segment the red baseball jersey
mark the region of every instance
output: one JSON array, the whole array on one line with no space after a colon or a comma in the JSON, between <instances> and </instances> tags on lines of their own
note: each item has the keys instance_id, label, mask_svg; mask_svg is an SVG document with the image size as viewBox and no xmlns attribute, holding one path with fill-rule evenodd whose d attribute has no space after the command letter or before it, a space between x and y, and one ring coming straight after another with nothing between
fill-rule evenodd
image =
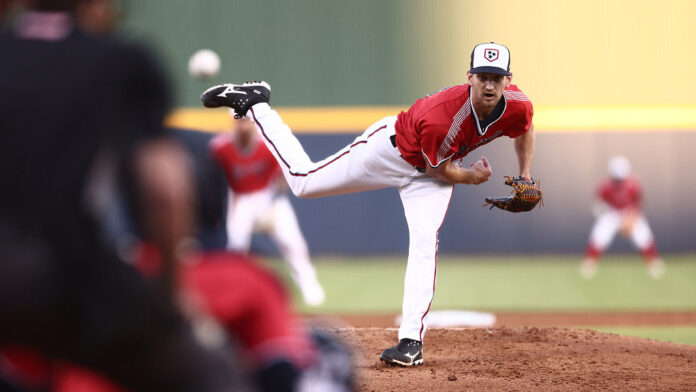
<instances>
[{"instance_id":1,"label":"red baseball jersey","mask_svg":"<svg viewBox=\"0 0 696 392\"><path fill-rule=\"evenodd\" d=\"M403 158L415 167L425 168L426 162L435 168L449 158L456 160L465 156L471 151L503 135L513 138L526 133L532 124L533 110L532 102L514 84L505 89L501 99L504 100L502 114L483 129L476 115L470 99L470 84L451 87L417 101L406 111L399 114L396 123L396 143Z\"/></svg>"},{"instance_id":2,"label":"red baseball jersey","mask_svg":"<svg viewBox=\"0 0 696 392\"><path fill-rule=\"evenodd\" d=\"M266 188L276 176L278 176L281 172L277 162L263 142L255 142L248 151L242 151L235 142L231 133L225 133L214 137L210 143L211 153L213 157L223 169L229 185L234 192L240 194L253 192Z\"/></svg>"},{"instance_id":3,"label":"red baseball jersey","mask_svg":"<svg viewBox=\"0 0 696 392\"><path fill-rule=\"evenodd\" d=\"M633 209L637 210L641 208L642 190L640 183L636 177L630 176L622 181L616 181L609 178L602 181L599 186L597 192L599 198L613 208L619 210Z\"/></svg>"}]
</instances>

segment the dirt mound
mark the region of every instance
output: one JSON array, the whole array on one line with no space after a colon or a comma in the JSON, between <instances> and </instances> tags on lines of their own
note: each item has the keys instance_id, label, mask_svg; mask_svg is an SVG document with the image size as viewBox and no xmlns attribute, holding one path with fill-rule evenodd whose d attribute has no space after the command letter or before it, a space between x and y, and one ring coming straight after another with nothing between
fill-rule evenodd
<instances>
[{"instance_id":1,"label":"dirt mound","mask_svg":"<svg viewBox=\"0 0 696 392\"><path fill-rule=\"evenodd\" d=\"M357 390L382 392L391 391L627 391L679 391L696 390L696 347L583 330L556 328L523 328L457 329L430 329L426 338L424 349L425 365L409 368L392 367L382 364L378 358L383 349L396 344L396 329L372 328L348 328L336 329L336 333L356 349L357 379Z\"/></svg>"}]
</instances>

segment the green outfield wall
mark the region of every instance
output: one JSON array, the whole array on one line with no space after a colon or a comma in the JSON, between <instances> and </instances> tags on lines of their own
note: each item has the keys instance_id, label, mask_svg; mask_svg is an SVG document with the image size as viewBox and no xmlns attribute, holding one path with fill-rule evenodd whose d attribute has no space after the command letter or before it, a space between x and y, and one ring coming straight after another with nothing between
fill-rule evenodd
<instances>
[{"instance_id":1,"label":"green outfield wall","mask_svg":"<svg viewBox=\"0 0 696 392\"><path fill-rule=\"evenodd\" d=\"M509 46L514 81L539 105L696 105L696 80L688 76L696 67L695 22L696 2L691 0L638 1L632 0L527 0L255 0L129 0L123 31L150 40L162 54L178 88L176 103L180 106L197 106L200 90L208 84L188 79L185 72L187 59L195 50L208 47L219 52L223 63L222 74L213 81L263 79L272 82L274 104L282 106L369 105L408 105L416 98L444 86L465 82L471 48L478 43L492 40Z\"/></svg>"},{"instance_id":2,"label":"green outfield wall","mask_svg":"<svg viewBox=\"0 0 696 392\"><path fill-rule=\"evenodd\" d=\"M123 31L146 38L159 48L177 85L177 105L197 105L201 89L210 84L192 80L186 76L186 60L198 48L211 48L220 54L223 65L221 75L213 81L263 79L272 83L274 103L280 105L381 105L408 102L427 87L420 78L417 57L426 55L418 45L408 45L408 41L420 42L417 31L411 28L408 16L410 7L397 0L372 1L368 0L343 1L307 0L249 1L228 0L147 0L131 2Z\"/></svg>"}]
</instances>

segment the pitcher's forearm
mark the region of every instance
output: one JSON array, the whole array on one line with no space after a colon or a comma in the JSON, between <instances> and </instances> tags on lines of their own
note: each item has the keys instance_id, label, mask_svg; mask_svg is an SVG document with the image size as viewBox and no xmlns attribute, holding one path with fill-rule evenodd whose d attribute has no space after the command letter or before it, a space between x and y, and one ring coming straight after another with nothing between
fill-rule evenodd
<instances>
[{"instance_id":1,"label":"pitcher's forearm","mask_svg":"<svg viewBox=\"0 0 696 392\"><path fill-rule=\"evenodd\" d=\"M448 161L449 162L444 162L439 166L437 168L431 167L426 168L426 173L437 180L444 183L451 184L478 184L486 180L473 169L463 168Z\"/></svg>"},{"instance_id":2,"label":"pitcher's forearm","mask_svg":"<svg viewBox=\"0 0 696 392\"><path fill-rule=\"evenodd\" d=\"M535 139L534 126L533 123L528 132L514 139L514 145L516 154L518 159L519 169L519 175L527 178L531 177L531 168L533 159L535 144Z\"/></svg>"}]
</instances>

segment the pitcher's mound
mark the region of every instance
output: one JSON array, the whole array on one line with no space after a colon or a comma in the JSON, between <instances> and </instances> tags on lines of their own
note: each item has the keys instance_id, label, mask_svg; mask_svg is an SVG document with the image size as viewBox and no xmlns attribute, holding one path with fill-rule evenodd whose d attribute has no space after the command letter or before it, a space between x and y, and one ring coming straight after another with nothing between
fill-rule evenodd
<instances>
[{"instance_id":1,"label":"pitcher's mound","mask_svg":"<svg viewBox=\"0 0 696 392\"><path fill-rule=\"evenodd\" d=\"M396 344L397 331L393 329L375 328L343 328L335 332L355 349L358 391L425 391L429 392L452 391L679 391L696 390L696 346L680 345L639 338L626 337L587 330L550 328L430 329L424 344L424 365L410 368L392 367L379 362L379 355L383 349Z\"/></svg>"}]
</instances>

